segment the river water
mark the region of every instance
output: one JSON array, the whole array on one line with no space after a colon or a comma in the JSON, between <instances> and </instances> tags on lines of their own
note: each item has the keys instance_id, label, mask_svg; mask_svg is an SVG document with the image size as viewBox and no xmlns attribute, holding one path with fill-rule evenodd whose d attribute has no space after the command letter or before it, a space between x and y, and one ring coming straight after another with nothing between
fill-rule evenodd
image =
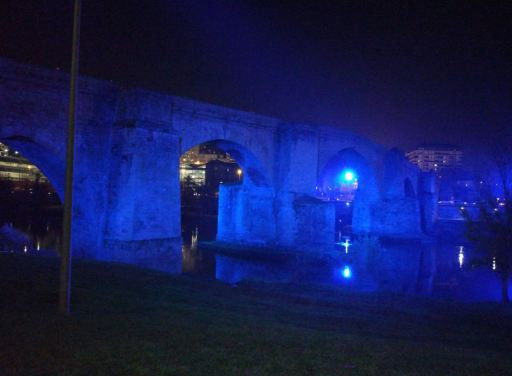
<instances>
[{"instance_id":1,"label":"river water","mask_svg":"<svg viewBox=\"0 0 512 376\"><path fill-rule=\"evenodd\" d=\"M308 283L336 285L363 291L385 290L394 292L426 295L436 298L469 302L488 301L499 301L501 297L500 282L491 262L482 262L482 256L469 246L460 236L449 239L441 237L431 241L427 245L411 240L384 243L383 255L370 257L376 257L377 264L372 267L363 264L357 252L365 252L354 249L352 236L339 235L336 247L337 262L332 265L322 265L308 266L295 262L259 260L228 256L223 254L201 249L200 242L215 240L216 224L204 219L195 222L196 225L185 226L182 234L184 243L182 252L183 256L183 273L211 279L216 279L232 284L248 281L295 283ZM369 275L373 273L376 278Z\"/></svg>"},{"instance_id":2,"label":"river water","mask_svg":"<svg viewBox=\"0 0 512 376\"><path fill-rule=\"evenodd\" d=\"M215 239L216 229L216 219L213 215L193 218L184 218L183 223L182 273L208 279L216 279L232 284L248 281L295 283L301 284L308 283L333 285L365 291L386 290L395 292L427 295L444 299L472 302L477 301L499 301L501 297L498 277L494 270L492 261L482 264L481 257L458 237L442 237L426 245L411 241L389 242L377 253L372 253L363 248L355 246L355 239L349 235L338 234L334 263L309 265L291 260L267 260L229 256L202 249L198 246L201 241L210 241ZM18 223L14 226L28 234L26 247L15 251L56 255L55 249L58 249L60 230L60 215L46 217L45 221L36 225L25 223ZM11 251L6 248L0 251Z\"/></svg>"}]
</instances>

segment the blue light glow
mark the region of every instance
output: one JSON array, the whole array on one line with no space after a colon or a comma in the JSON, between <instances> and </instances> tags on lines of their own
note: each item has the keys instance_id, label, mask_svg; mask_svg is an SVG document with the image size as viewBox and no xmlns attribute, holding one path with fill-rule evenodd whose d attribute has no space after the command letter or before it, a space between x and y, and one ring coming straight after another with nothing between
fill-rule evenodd
<instances>
[{"instance_id":1,"label":"blue light glow","mask_svg":"<svg viewBox=\"0 0 512 376\"><path fill-rule=\"evenodd\" d=\"M336 180L336 184L348 186L352 185L357 183L357 175L355 171L351 169L343 169L337 176Z\"/></svg>"},{"instance_id":2,"label":"blue light glow","mask_svg":"<svg viewBox=\"0 0 512 376\"><path fill-rule=\"evenodd\" d=\"M351 278L352 274L351 270L349 266L344 266L344 268L342 270L342 276L347 279Z\"/></svg>"},{"instance_id":3,"label":"blue light glow","mask_svg":"<svg viewBox=\"0 0 512 376\"><path fill-rule=\"evenodd\" d=\"M346 170L343 174L343 179L348 182L352 182L355 178L355 176L354 172L350 170Z\"/></svg>"}]
</instances>

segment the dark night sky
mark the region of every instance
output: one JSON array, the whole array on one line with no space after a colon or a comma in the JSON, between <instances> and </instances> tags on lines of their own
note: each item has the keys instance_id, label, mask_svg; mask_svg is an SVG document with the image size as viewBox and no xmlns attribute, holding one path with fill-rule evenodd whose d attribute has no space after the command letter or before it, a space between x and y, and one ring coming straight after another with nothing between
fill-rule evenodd
<instances>
[{"instance_id":1,"label":"dark night sky","mask_svg":"<svg viewBox=\"0 0 512 376\"><path fill-rule=\"evenodd\" d=\"M273 116L292 121L328 124L357 131L387 145L408 149L421 142L457 143L469 148L486 134L491 123L510 121L512 6L509 2L420 2L262 1L133 0L119 1L83 0L81 72L87 74L128 84L166 91L174 94ZM0 6L0 55L24 62L68 69L70 56L72 0L37 1L3 0Z\"/></svg>"}]
</instances>

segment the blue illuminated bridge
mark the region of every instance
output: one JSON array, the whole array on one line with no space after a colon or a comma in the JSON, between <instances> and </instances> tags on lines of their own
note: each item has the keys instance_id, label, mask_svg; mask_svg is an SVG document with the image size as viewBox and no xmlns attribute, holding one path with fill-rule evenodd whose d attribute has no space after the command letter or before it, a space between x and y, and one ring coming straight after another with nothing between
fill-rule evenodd
<instances>
[{"instance_id":1,"label":"blue illuminated bridge","mask_svg":"<svg viewBox=\"0 0 512 376\"><path fill-rule=\"evenodd\" d=\"M95 259L120 261L149 266L171 265L171 270L180 271L181 248L179 161L181 155L195 145L210 141L233 157L243 170L244 178L240 184L220 185L217 240L236 245L248 245L276 249L283 247L308 252L326 252L333 246L335 213L334 203L318 194L339 190L341 194L351 194L352 233L392 236L419 236L430 228L433 210L433 194L430 183L421 178L418 170L407 162L399 151L387 149L359 135L337 128L288 123L276 119L142 89L127 89L106 81L81 76L79 88L75 181L74 186L73 246L75 255ZM69 77L62 73L0 59L0 141L17 150L41 169L62 197L63 192Z\"/></svg>"}]
</instances>

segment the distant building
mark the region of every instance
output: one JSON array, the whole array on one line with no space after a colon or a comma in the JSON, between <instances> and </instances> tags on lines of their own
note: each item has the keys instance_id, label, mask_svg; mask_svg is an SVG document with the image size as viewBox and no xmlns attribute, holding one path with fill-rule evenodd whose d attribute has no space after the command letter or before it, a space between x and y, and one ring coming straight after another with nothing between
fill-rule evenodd
<instances>
[{"instance_id":1,"label":"distant building","mask_svg":"<svg viewBox=\"0 0 512 376\"><path fill-rule=\"evenodd\" d=\"M190 149L180 157L180 180L183 184L204 187L202 186L214 187L217 191L219 182L230 182L239 180L241 177L241 171L235 161L226 153L220 150L212 143L204 143Z\"/></svg>"},{"instance_id":2,"label":"distant building","mask_svg":"<svg viewBox=\"0 0 512 376\"><path fill-rule=\"evenodd\" d=\"M406 153L406 156L410 162L418 166L422 171L433 171L437 172L446 169L458 169L463 167L463 153L459 147L453 145L433 144L421 144L416 149Z\"/></svg>"},{"instance_id":3,"label":"distant building","mask_svg":"<svg viewBox=\"0 0 512 376\"><path fill-rule=\"evenodd\" d=\"M9 148L5 145L0 143L0 180L11 181L18 183L39 181L40 183L48 182L47 178L45 177L37 167L24 158L16 151Z\"/></svg>"},{"instance_id":4,"label":"distant building","mask_svg":"<svg viewBox=\"0 0 512 376\"><path fill-rule=\"evenodd\" d=\"M219 160L226 163L236 163L228 154L216 148L214 144L210 143L205 143L191 148L181 156L180 161L181 164L199 165L204 165L209 162L213 160Z\"/></svg>"},{"instance_id":5,"label":"distant building","mask_svg":"<svg viewBox=\"0 0 512 376\"><path fill-rule=\"evenodd\" d=\"M180 166L180 181L184 184L189 188L193 186L205 186L205 164L185 164L181 163Z\"/></svg>"}]
</instances>

